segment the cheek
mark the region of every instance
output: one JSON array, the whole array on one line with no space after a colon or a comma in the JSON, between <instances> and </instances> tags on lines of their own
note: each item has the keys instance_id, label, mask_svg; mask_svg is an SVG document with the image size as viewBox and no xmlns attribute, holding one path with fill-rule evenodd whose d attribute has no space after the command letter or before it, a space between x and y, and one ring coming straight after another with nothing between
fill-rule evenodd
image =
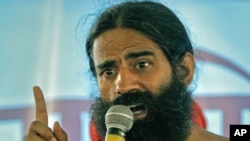
<instances>
[{"instance_id":1,"label":"cheek","mask_svg":"<svg viewBox=\"0 0 250 141\"><path fill-rule=\"evenodd\" d=\"M158 74L160 78L160 82L161 84L165 84L168 83L166 84L170 83L170 82L172 79L173 72L172 71L170 64L165 65L163 63L162 66L164 65L165 67L162 67L158 73Z\"/></svg>"},{"instance_id":2,"label":"cheek","mask_svg":"<svg viewBox=\"0 0 250 141\"><path fill-rule=\"evenodd\" d=\"M105 100L105 101L109 101L113 99L115 95L113 86L110 84L106 82L105 83L100 80L98 80L98 84L100 93L101 94L101 98Z\"/></svg>"},{"instance_id":3,"label":"cheek","mask_svg":"<svg viewBox=\"0 0 250 141\"><path fill-rule=\"evenodd\" d=\"M158 95L160 87L163 83L166 83L166 80L164 80L157 78L159 79L153 78L154 79L146 80L144 84L147 86L145 86L147 90L151 92L152 94L157 95Z\"/></svg>"},{"instance_id":4,"label":"cheek","mask_svg":"<svg viewBox=\"0 0 250 141\"><path fill-rule=\"evenodd\" d=\"M172 76L171 68L170 70L168 66L167 69L163 68L159 69L156 69L159 71L154 71L154 72L146 76L142 77L143 79L144 77L144 84L145 84L147 89L149 90L154 94L158 94L159 92L160 87L162 86L170 83Z\"/></svg>"}]
</instances>

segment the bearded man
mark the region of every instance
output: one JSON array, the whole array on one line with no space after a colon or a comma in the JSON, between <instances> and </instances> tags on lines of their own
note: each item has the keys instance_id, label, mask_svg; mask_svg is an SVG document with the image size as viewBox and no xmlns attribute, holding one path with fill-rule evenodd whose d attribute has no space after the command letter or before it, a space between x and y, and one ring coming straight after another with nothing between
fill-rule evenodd
<instances>
[{"instance_id":1,"label":"bearded man","mask_svg":"<svg viewBox=\"0 0 250 141\"><path fill-rule=\"evenodd\" d=\"M89 59L90 67L97 81L99 90L101 95L92 106L93 121L95 125L101 141L105 140L106 131L105 120L104 118L107 111L112 105L125 105L131 108L134 115L134 123L132 129L126 133L125 140L128 141L228 141L228 139L214 134L203 129L194 124L192 120L192 97L191 93L188 89L193 80L195 69L195 64L193 48L184 26L177 17L170 9L163 5L158 3L145 1L147 2L127 2L115 5L107 9L97 18L90 31L86 44L86 49ZM36 102L37 120L32 123L28 134L25 138L25 141L37 141L41 140L60 141L67 141L67 134L56 121L53 131L47 126L47 115L44 102L41 91L38 87L34 87Z\"/></svg>"},{"instance_id":2,"label":"bearded man","mask_svg":"<svg viewBox=\"0 0 250 141\"><path fill-rule=\"evenodd\" d=\"M133 112L135 120L133 127L126 135L126 141L174 141L195 140L228 140L212 134L194 125L192 121L192 98L191 93L188 88L193 79L195 64L193 54L193 48L183 25L173 12L168 8L161 4L152 2L127 2L110 7L104 11L99 17L92 28L88 37L86 45L92 71L97 80L101 95L92 106L93 118L96 127L101 140L105 140L106 130L104 117L108 109L114 105L125 105L130 107ZM194 132L199 133L195 136Z\"/></svg>"}]
</instances>

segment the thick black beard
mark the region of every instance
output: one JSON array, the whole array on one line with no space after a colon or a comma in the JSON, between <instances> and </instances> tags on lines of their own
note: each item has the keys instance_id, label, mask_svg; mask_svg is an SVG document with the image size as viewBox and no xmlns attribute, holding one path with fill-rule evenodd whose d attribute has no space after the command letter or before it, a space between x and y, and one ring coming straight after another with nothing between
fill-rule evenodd
<instances>
[{"instance_id":1,"label":"thick black beard","mask_svg":"<svg viewBox=\"0 0 250 141\"><path fill-rule=\"evenodd\" d=\"M133 126L131 130L126 133L126 141L185 141L189 135L191 130L192 108L191 109L192 101L191 94L187 90L185 86L177 77L173 77L172 81L168 84L166 84L160 88L159 94L153 94L147 91L145 92L139 92L124 94L119 97L113 101L109 102L104 102L101 98L97 98L95 102L91 107L94 122L97 128L97 131L103 141L104 141L107 130L105 124L105 115L107 111L111 106L120 104L125 105L130 105L138 103L142 103L146 106L148 110L148 114L144 119L135 121Z\"/></svg>"}]
</instances>

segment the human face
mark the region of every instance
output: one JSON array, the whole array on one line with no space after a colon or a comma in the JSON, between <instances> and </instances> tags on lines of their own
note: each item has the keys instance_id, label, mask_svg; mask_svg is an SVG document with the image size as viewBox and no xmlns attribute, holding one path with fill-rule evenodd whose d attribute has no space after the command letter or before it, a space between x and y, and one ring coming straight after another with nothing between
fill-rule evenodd
<instances>
[{"instance_id":1,"label":"human face","mask_svg":"<svg viewBox=\"0 0 250 141\"><path fill-rule=\"evenodd\" d=\"M106 31L98 36L94 41L93 48L93 58L98 84L102 99L109 101L113 100L121 94L125 94L132 91L148 91L152 93L157 95L161 84L171 81L172 71L170 64L165 55L158 45L154 42L139 32L132 29L126 28L117 28Z\"/></svg>"},{"instance_id":2,"label":"human face","mask_svg":"<svg viewBox=\"0 0 250 141\"><path fill-rule=\"evenodd\" d=\"M104 140L107 132L107 129L105 125L105 115L110 107L116 105L133 105L139 102L141 106L138 106L130 110L133 111L141 111L141 109L147 109L147 115L143 118L138 120L134 115L134 122L131 130L126 133L126 141L184 141L188 136L190 132L191 126L191 116L192 118L191 105L192 101L191 94L187 90L184 83L174 74L169 84L164 84L160 87L159 94L156 96L148 91L142 92L136 92L124 94L115 99L114 101L108 102L103 101L101 98L97 98L91 106L93 120L96 126L97 131L99 136Z\"/></svg>"}]
</instances>

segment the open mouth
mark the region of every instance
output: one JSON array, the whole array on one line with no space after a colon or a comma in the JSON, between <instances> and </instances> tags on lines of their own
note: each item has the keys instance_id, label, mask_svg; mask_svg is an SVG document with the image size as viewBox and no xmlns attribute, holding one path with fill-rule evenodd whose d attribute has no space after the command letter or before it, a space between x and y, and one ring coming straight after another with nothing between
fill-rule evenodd
<instances>
[{"instance_id":1,"label":"open mouth","mask_svg":"<svg viewBox=\"0 0 250 141\"><path fill-rule=\"evenodd\" d=\"M130 108L134 115L134 119L136 120L144 118L147 114L147 109L145 105L140 103L138 104L127 106Z\"/></svg>"}]
</instances>

